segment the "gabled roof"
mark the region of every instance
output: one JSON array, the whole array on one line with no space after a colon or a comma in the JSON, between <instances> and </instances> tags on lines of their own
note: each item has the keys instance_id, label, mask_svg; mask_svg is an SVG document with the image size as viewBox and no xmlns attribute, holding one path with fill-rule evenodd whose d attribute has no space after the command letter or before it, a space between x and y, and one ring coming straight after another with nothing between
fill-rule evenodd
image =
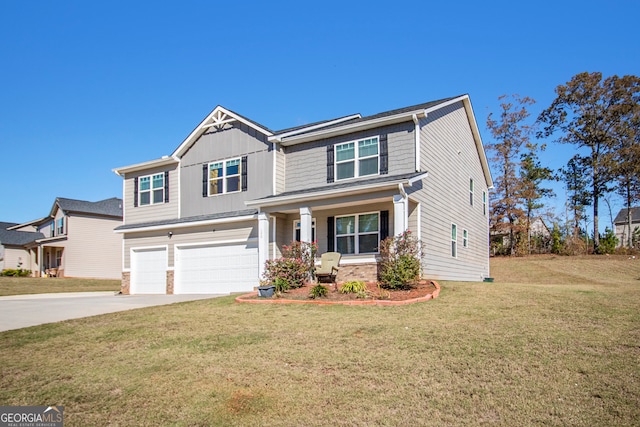
<instances>
[{"instance_id":1,"label":"gabled roof","mask_svg":"<svg viewBox=\"0 0 640 427\"><path fill-rule=\"evenodd\" d=\"M54 216L55 212L58 207L66 213L73 213L88 214L112 217L122 217L122 200L118 198L112 198L94 202L57 197L51 211L50 216Z\"/></svg>"},{"instance_id":2,"label":"gabled roof","mask_svg":"<svg viewBox=\"0 0 640 427\"><path fill-rule=\"evenodd\" d=\"M237 121L241 122L268 137L273 135L273 131L262 125L237 113L218 105L189 135L178 147L171 156L175 158L180 158L191 146L209 127L220 126Z\"/></svg>"},{"instance_id":3,"label":"gabled roof","mask_svg":"<svg viewBox=\"0 0 640 427\"><path fill-rule=\"evenodd\" d=\"M19 225L18 223L4 222L0 222L0 229L4 230L14 226Z\"/></svg>"},{"instance_id":4,"label":"gabled roof","mask_svg":"<svg viewBox=\"0 0 640 427\"><path fill-rule=\"evenodd\" d=\"M627 213L627 208L622 208L619 212L615 218L614 223L617 224L625 224L628 222ZM632 221L633 223L640 222L640 207L631 207L631 213Z\"/></svg>"}]
</instances>

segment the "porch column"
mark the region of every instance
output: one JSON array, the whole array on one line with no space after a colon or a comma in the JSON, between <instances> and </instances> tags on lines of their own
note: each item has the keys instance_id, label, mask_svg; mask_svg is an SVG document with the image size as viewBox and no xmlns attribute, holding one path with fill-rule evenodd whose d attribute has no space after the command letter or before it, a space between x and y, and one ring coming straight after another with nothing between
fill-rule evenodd
<instances>
[{"instance_id":1,"label":"porch column","mask_svg":"<svg viewBox=\"0 0 640 427\"><path fill-rule=\"evenodd\" d=\"M258 251L259 273L261 279L265 270L265 264L269 257L269 227L270 217L268 213L264 212L259 212L258 217Z\"/></svg>"},{"instance_id":2,"label":"porch column","mask_svg":"<svg viewBox=\"0 0 640 427\"><path fill-rule=\"evenodd\" d=\"M311 208L307 207L300 207L300 242L312 242L312 213Z\"/></svg>"},{"instance_id":3,"label":"porch column","mask_svg":"<svg viewBox=\"0 0 640 427\"><path fill-rule=\"evenodd\" d=\"M408 230L408 218L407 199L402 195L398 194L393 196L394 210L394 235L397 236Z\"/></svg>"},{"instance_id":4,"label":"porch column","mask_svg":"<svg viewBox=\"0 0 640 427\"><path fill-rule=\"evenodd\" d=\"M44 262L43 255L44 257L43 249L41 245L38 245L36 249L37 253L38 267L39 272L38 277L43 277L44 269L43 270Z\"/></svg>"}]
</instances>

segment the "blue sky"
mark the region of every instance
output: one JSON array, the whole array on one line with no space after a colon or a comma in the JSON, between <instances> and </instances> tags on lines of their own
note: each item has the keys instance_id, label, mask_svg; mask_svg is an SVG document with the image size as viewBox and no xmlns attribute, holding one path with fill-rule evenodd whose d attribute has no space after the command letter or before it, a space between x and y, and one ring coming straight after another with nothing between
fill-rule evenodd
<instances>
[{"instance_id":1,"label":"blue sky","mask_svg":"<svg viewBox=\"0 0 640 427\"><path fill-rule=\"evenodd\" d=\"M270 128L278 129L359 112L365 115L466 93L470 95L484 142L491 142L485 123L489 111L498 111L498 95L516 93L534 98L538 103L530 109L534 117L553 100L555 87L582 71L600 71L605 75L640 74L640 37L637 31L638 1L438 2L225 2L203 1L0 1L0 125L1 169L0 221L22 222L47 215L56 196L95 201L121 195L122 181L111 169L168 155L216 105L223 105ZM561 167L573 154L573 147L550 144L542 159L551 168ZM558 185L559 197L551 203L562 207L565 196ZM610 221L603 205L601 224ZM621 202L611 197L617 209Z\"/></svg>"}]
</instances>

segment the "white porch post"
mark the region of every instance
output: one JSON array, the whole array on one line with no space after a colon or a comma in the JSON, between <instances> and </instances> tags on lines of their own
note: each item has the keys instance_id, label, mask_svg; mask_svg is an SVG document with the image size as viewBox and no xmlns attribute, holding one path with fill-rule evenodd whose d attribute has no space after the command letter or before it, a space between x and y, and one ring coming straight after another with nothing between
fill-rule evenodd
<instances>
[{"instance_id":1,"label":"white porch post","mask_svg":"<svg viewBox=\"0 0 640 427\"><path fill-rule=\"evenodd\" d=\"M307 207L300 207L300 242L312 242L312 213L311 208Z\"/></svg>"},{"instance_id":2,"label":"white porch post","mask_svg":"<svg viewBox=\"0 0 640 427\"><path fill-rule=\"evenodd\" d=\"M393 200L394 206L394 235L397 236L408 230L408 219L407 198L399 194L394 196Z\"/></svg>"},{"instance_id":3,"label":"white porch post","mask_svg":"<svg viewBox=\"0 0 640 427\"><path fill-rule=\"evenodd\" d=\"M269 257L269 227L270 217L268 213L264 212L259 212L258 217L258 251L259 273L261 279L265 270L265 264Z\"/></svg>"}]
</instances>

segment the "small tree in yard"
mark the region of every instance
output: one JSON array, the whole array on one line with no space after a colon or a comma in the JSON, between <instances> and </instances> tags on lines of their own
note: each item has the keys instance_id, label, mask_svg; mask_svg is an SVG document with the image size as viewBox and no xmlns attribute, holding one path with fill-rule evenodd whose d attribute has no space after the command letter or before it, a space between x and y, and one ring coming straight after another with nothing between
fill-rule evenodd
<instances>
[{"instance_id":1,"label":"small tree in yard","mask_svg":"<svg viewBox=\"0 0 640 427\"><path fill-rule=\"evenodd\" d=\"M420 272L421 268L420 257L421 250L419 241L411 235L411 231L407 231L395 237L388 237L381 242L380 247L381 260L379 277L383 287L391 289L408 289L420 279Z\"/></svg>"}]
</instances>

